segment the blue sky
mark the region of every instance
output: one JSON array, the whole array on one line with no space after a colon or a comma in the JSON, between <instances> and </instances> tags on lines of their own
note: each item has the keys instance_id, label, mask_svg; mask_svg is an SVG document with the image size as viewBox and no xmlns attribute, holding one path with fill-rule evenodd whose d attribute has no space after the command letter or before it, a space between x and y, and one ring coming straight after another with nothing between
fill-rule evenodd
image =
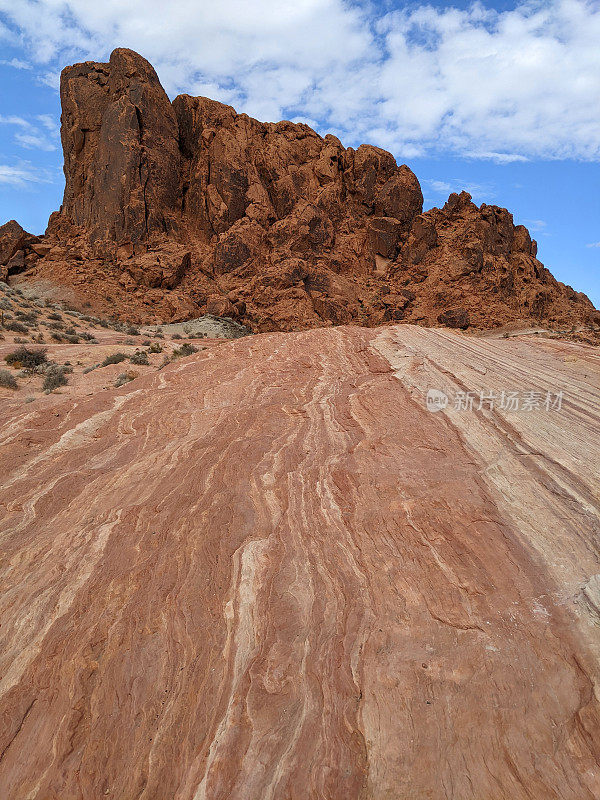
<instances>
[{"instance_id":1,"label":"blue sky","mask_svg":"<svg viewBox=\"0 0 600 800\"><path fill-rule=\"evenodd\" d=\"M182 92L211 96L263 120L289 119L306 121L322 133L335 132L346 146L369 142L389 149L417 173L428 207L443 204L450 191L466 188L476 201L509 207L517 222L527 225L539 243L539 257L557 277L587 294L600 305L600 1L571 0L519 3L451 3L345 2L341 0L231 0L226 4L194 0L174 0L167 7L162 0L18 0L0 0L0 221L15 217L28 231L43 232L50 212L59 208L63 187L59 124L58 76L63 65L82 60L105 60L116 45L137 49L153 63L170 97Z\"/></svg>"}]
</instances>

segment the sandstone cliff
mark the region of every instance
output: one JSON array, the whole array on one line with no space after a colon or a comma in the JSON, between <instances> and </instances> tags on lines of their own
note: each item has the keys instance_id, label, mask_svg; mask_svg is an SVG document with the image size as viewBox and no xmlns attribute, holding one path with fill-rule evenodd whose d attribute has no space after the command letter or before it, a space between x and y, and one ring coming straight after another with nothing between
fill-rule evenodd
<instances>
[{"instance_id":1,"label":"sandstone cliff","mask_svg":"<svg viewBox=\"0 0 600 800\"><path fill-rule=\"evenodd\" d=\"M395 320L460 327L491 327L521 320L555 326L599 322L592 305L584 295L556 281L536 258L536 246L523 226L515 226L509 211L495 206L474 206L468 194L452 195L444 207L424 213L420 182L406 165L398 166L390 153L369 145L345 149L335 136L320 136L307 126L289 122L261 123L216 101L182 95L171 104L149 62L131 51L118 48L106 64L88 62L65 68L61 79L62 129L66 185L62 209L51 217L45 241L49 251L31 271L31 277L47 277L67 285L98 310L117 312L136 320L187 318L206 312L235 317L255 330L293 329L353 322L371 326Z\"/></svg>"}]
</instances>

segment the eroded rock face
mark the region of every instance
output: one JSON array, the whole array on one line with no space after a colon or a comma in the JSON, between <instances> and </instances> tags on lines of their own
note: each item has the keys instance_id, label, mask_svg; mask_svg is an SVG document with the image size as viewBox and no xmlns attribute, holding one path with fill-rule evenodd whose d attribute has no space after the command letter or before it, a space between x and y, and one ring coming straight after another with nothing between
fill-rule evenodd
<instances>
[{"instance_id":1,"label":"eroded rock face","mask_svg":"<svg viewBox=\"0 0 600 800\"><path fill-rule=\"evenodd\" d=\"M65 162L66 185L62 213L73 224L84 228L91 242L101 244L118 244L125 240L136 242L146 241L154 235L171 232L174 228L180 189L180 158L177 124L173 108L153 69L145 59L130 50L116 49L107 64L88 62L67 67L61 75L62 126L61 133Z\"/></svg>"},{"instance_id":2,"label":"eroded rock face","mask_svg":"<svg viewBox=\"0 0 600 800\"><path fill-rule=\"evenodd\" d=\"M47 252L48 247L41 243L39 238L27 232L13 219L0 226L0 280L6 281L9 275L24 271L27 267L33 265L39 257Z\"/></svg>"},{"instance_id":3,"label":"eroded rock face","mask_svg":"<svg viewBox=\"0 0 600 800\"><path fill-rule=\"evenodd\" d=\"M495 206L476 207L466 193L451 196L445 207L424 213L420 182L406 165L398 166L392 154L371 145L345 149L335 136L320 136L308 126L289 122L262 123L208 98L180 95L171 104L151 66L138 54L119 48L106 64L88 62L65 68L61 78L62 125L66 186L62 212L51 216L47 237L54 247L38 271L68 285L100 311L118 312L140 321L189 313L194 316L229 301L229 310L255 330L297 329L352 321L369 326L400 319L434 325L456 307L469 307L469 324L484 328L521 319L555 324L587 322L594 309L588 299L556 281L536 258L536 246L523 226L514 226L510 213ZM102 297L111 296L110 308Z\"/></svg>"}]
</instances>

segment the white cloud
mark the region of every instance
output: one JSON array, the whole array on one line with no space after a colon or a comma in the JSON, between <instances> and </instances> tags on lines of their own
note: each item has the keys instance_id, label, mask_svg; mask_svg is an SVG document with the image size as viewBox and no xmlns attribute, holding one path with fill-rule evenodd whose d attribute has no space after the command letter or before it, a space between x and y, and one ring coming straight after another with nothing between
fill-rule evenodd
<instances>
[{"instance_id":1,"label":"white cloud","mask_svg":"<svg viewBox=\"0 0 600 800\"><path fill-rule=\"evenodd\" d=\"M547 227L546 221L538 219L529 219L524 221L531 232L543 232Z\"/></svg>"},{"instance_id":2,"label":"white cloud","mask_svg":"<svg viewBox=\"0 0 600 800\"><path fill-rule=\"evenodd\" d=\"M139 51L153 63L170 95L183 91L206 94L268 121L286 117L316 119L322 132L334 130L347 145L371 140L405 158L443 152L506 163L535 158L571 158L600 161L600 4L595 0L529 0L500 13L476 3L467 9L412 4L401 10L381 13L383 5L337 0L254 0L230 0L226 3L171 0L166 15L163 0L105 0L100 4L81 0L0 0L0 10L22 39L27 60L36 62L40 81L55 86L60 66L80 59L105 59L114 46L127 46Z\"/></svg>"},{"instance_id":3,"label":"white cloud","mask_svg":"<svg viewBox=\"0 0 600 800\"><path fill-rule=\"evenodd\" d=\"M445 180L426 179L422 181L423 186L425 190L429 190L434 194L442 197L446 199L450 193L459 193L464 190L468 192L476 203L489 202L495 197L495 190L490 185L479 184L456 178Z\"/></svg>"},{"instance_id":4,"label":"white cloud","mask_svg":"<svg viewBox=\"0 0 600 800\"><path fill-rule=\"evenodd\" d=\"M13 58L9 60L0 59L0 65L9 66L21 70L31 70L32 68L31 64L23 60L17 58Z\"/></svg>"},{"instance_id":5,"label":"white cloud","mask_svg":"<svg viewBox=\"0 0 600 800\"><path fill-rule=\"evenodd\" d=\"M0 184L10 185L14 187L24 188L31 184L48 183L53 181L49 172L35 167L29 162L24 161L14 165L0 164Z\"/></svg>"},{"instance_id":6,"label":"white cloud","mask_svg":"<svg viewBox=\"0 0 600 800\"><path fill-rule=\"evenodd\" d=\"M589 248L600 248L600 240L599 242L591 243L587 244L586 246Z\"/></svg>"},{"instance_id":7,"label":"white cloud","mask_svg":"<svg viewBox=\"0 0 600 800\"><path fill-rule=\"evenodd\" d=\"M0 115L0 124L11 125L18 128L14 135L14 140L18 145L27 149L41 150L50 152L57 149L57 142L59 135L59 131L58 124L48 115L37 115L34 122L19 116L13 115L6 116Z\"/></svg>"}]
</instances>

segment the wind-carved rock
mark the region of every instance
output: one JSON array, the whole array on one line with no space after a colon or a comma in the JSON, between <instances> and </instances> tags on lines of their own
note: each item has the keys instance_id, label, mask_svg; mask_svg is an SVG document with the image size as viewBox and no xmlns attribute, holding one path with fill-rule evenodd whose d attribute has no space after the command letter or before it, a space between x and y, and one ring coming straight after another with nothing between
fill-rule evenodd
<instances>
[{"instance_id":1,"label":"wind-carved rock","mask_svg":"<svg viewBox=\"0 0 600 800\"><path fill-rule=\"evenodd\" d=\"M53 249L36 267L36 272L68 285L95 308L140 320L183 319L218 308L240 318L254 330L287 330L343 323L375 325L394 320L465 327L490 327L520 320L554 325L583 323L593 319L594 309L587 297L556 281L536 258L536 246L523 226L515 226L509 212L495 206L474 206L468 194L452 195L444 207L423 213L423 198L418 180L406 165L398 166L392 154L371 145L345 149L334 135L321 136L305 124L260 122L208 98L180 95L171 104L150 64L131 50L117 49L107 64L88 62L65 68L61 77L62 127L66 185L62 209L51 216L46 239Z\"/></svg>"},{"instance_id":2,"label":"wind-carved rock","mask_svg":"<svg viewBox=\"0 0 600 800\"><path fill-rule=\"evenodd\" d=\"M154 70L146 60L129 50L119 49L113 52L108 65L89 62L65 68L61 77L62 126L61 135L65 159L64 167L66 182L62 213L70 222L85 229L91 241L121 242L127 240L135 243L145 241L154 234L170 233L175 229L180 177L180 159L177 122L173 108Z\"/></svg>"}]
</instances>

